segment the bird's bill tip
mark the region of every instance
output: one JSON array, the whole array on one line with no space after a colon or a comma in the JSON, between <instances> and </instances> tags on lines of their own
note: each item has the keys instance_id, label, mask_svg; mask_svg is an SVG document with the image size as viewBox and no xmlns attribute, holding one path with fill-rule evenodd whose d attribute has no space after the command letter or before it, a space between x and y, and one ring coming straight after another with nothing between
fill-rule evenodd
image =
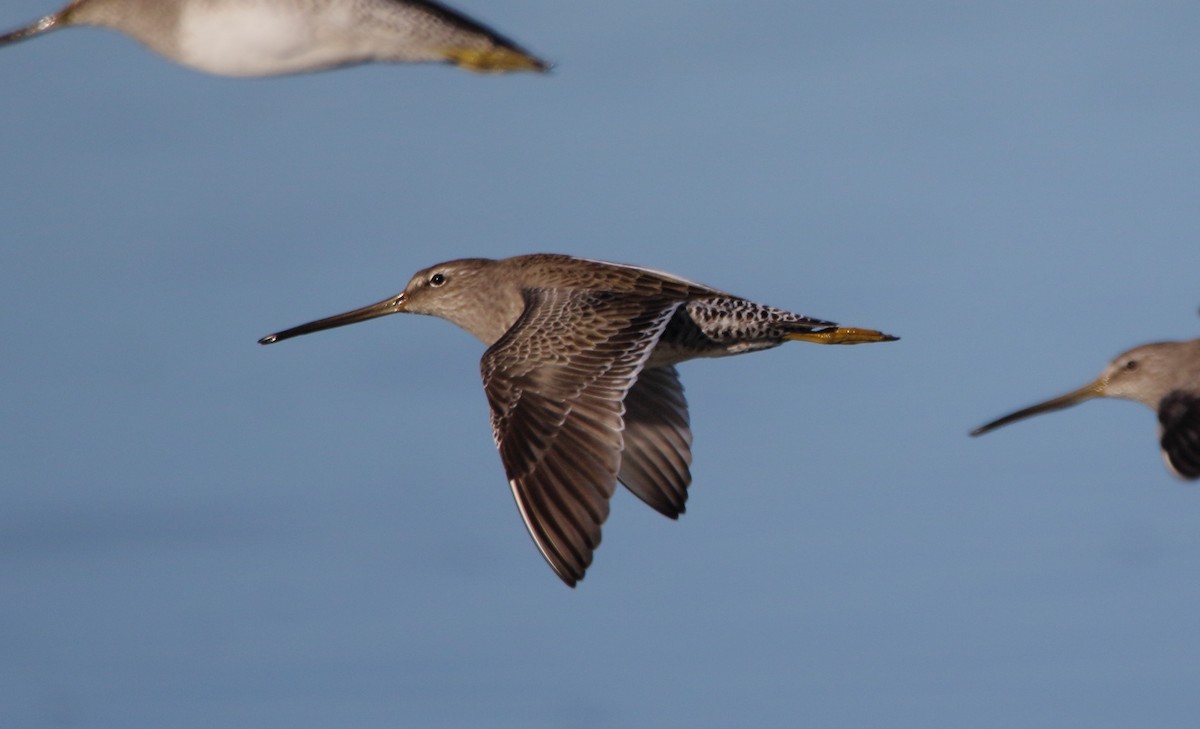
<instances>
[{"instance_id":1,"label":"bird's bill tip","mask_svg":"<svg viewBox=\"0 0 1200 729\"><path fill-rule=\"evenodd\" d=\"M818 330L790 333L785 337L790 340L831 345L845 345L880 342L897 341L898 337L875 330L852 327L832 327Z\"/></svg>"},{"instance_id":2,"label":"bird's bill tip","mask_svg":"<svg viewBox=\"0 0 1200 729\"><path fill-rule=\"evenodd\" d=\"M976 437L1014 422L1037 415L1067 408L1078 404L1086 400L1104 396L1104 382L1101 378L1081 388L1065 394L1030 406L1005 415L970 431L970 436Z\"/></svg>"},{"instance_id":3,"label":"bird's bill tip","mask_svg":"<svg viewBox=\"0 0 1200 729\"><path fill-rule=\"evenodd\" d=\"M479 73L501 73L519 71L546 72L550 70L551 65L532 55L519 49L503 47L496 47L487 49L467 48L451 48L444 51L446 58L452 63L462 68Z\"/></svg>"}]
</instances>

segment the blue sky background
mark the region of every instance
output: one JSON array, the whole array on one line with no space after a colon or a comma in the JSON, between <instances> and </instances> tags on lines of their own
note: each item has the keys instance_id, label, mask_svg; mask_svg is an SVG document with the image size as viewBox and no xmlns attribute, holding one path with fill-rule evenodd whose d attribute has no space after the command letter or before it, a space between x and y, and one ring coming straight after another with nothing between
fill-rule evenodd
<instances>
[{"instance_id":1,"label":"blue sky background","mask_svg":"<svg viewBox=\"0 0 1200 729\"><path fill-rule=\"evenodd\" d=\"M374 66L285 79L237 80L205 76L167 63L116 33L74 28L0 51L0 439L0 703L10 727L714 727L749 726L1192 727L1200 710L1200 494L1161 467L1152 411L1126 402L1091 403L971 440L966 431L996 415L1090 381L1113 355L1140 343L1199 334L1200 7L1193 3L925 3L458 0L457 5L559 64L552 76L481 77L443 67ZM902 335L898 344L845 348L792 345L759 355L684 365L696 443L689 513L674 524L618 492L594 566L575 592L560 585L521 526L490 437L475 340L443 321L400 316L261 348L258 336L390 296L418 269L444 259L553 251L654 266L783 308ZM0 26L17 25L56 9L46 0L7 0Z\"/></svg>"}]
</instances>

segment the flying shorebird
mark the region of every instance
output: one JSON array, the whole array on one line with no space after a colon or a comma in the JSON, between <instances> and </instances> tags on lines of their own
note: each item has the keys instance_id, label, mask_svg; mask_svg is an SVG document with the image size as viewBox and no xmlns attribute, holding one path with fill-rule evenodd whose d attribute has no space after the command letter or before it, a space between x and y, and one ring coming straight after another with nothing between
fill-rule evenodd
<instances>
[{"instance_id":1,"label":"flying shorebird","mask_svg":"<svg viewBox=\"0 0 1200 729\"><path fill-rule=\"evenodd\" d=\"M1096 380L1083 387L1063 395L1009 414L972 431L971 436L978 436L1004 425L1038 414L1066 408L1092 398L1105 397L1137 401L1155 410L1158 414L1160 442L1164 461L1169 470L1179 478L1193 480L1200 478L1200 339L1186 341L1152 343L1127 351L1113 360Z\"/></svg>"},{"instance_id":2,"label":"flying shorebird","mask_svg":"<svg viewBox=\"0 0 1200 729\"><path fill-rule=\"evenodd\" d=\"M63 9L22 28L0 35L0 46L71 25L103 26L125 33L161 55L180 64L219 76L266 76L306 72L375 61L396 62L446 62L479 72L544 71L549 66L506 38L466 16L432 0L74 0Z\"/></svg>"},{"instance_id":3,"label":"flying shorebird","mask_svg":"<svg viewBox=\"0 0 1200 729\"><path fill-rule=\"evenodd\" d=\"M474 258L448 261L416 273L401 293L374 304L264 337L261 344L400 312L439 316L470 332L488 346L481 363L483 383L490 406L493 433L518 509L537 547L561 579L571 586L583 578L600 538L617 480L651 507L673 520L683 513L690 481L691 435L686 401L675 365L688 359L730 355L772 348L790 340L839 345L891 341L897 338L874 330L851 328L769 307L667 274L639 267L550 254L533 254L498 260Z\"/></svg>"}]
</instances>

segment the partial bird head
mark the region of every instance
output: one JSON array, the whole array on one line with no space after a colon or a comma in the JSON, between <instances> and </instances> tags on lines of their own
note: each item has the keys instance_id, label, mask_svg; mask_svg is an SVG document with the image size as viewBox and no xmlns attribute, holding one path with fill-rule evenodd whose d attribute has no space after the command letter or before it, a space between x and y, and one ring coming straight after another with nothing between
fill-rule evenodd
<instances>
[{"instance_id":1,"label":"partial bird head","mask_svg":"<svg viewBox=\"0 0 1200 729\"><path fill-rule=\"evenodd\" d=\"M1200 390L1200 339L1180 342L1161 342L1144 345L1125 352L1114 359L1095 380L1078 389L1009 414L973 430L970 435L978 436L1000 427L1035 415L1067 408L1093 398L1106 397L1137 401L1157 410L1164 397L1169 393L1182 389Z\"/></svg>"},{"instance_id":2,"label":"partial bird head","mask_svg":"<svg viewBox=\"0 0 1200 729\"><path fill-rule=\"evenodd\" d=\"M416 272L403 291L382 301L344 313L306 323L262 338L259 344L269 344L305 334L355 323L395 313L408 313L430 315L445 319L461 327L489 345L499 339L518 317L523 307L522 295L517 283L502 275L495 275L494 268L502 262L491 259L469 258L444 262Z\"/></svg>"},{"instance_id":3,"label":"partial bird head","mask_svg":"<svg viewBox=\"0 0 1200 729\"><path fill-rule=\"evenodd\" d=\"M1111 362L1098 379L1103 385L1103 396L1137 401L1156 409L1167 394L1178 389L1194 389L1200 382L1200 340L1177 342L1163 342L1144 345L1123 353Z\"/></svg>"}]
</instances>

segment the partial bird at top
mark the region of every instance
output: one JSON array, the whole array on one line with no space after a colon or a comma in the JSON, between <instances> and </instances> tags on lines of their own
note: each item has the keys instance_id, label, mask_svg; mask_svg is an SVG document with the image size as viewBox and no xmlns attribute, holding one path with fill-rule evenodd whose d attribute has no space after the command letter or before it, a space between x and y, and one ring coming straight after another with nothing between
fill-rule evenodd
<instances>
[{"instance_id":1,"label":"partial bird at top","mask_svg":"<svg viewBox=\"0 0 1200 729\"><path fill-rule=\"evenodd\" d=\"M737 354L773 348L789 340L848 345L897 339L873 330L837 327L834 323L786 312L647 268L551 254L533 254L498 260L466 259L445 262L416 273L402 292L384 301L264 337L261 344L400 312L439 316L470 332L488 346L481 363L483 383L490 406L493 433L518 509L537 547L562 580L574 587L592 561L618 480L652 508L673 519L683 512L691 477L691 435L687 405L675 365L689 359Z\"/></svg>"},{"instance_id":2,"label":"partial bird at top","mask_svg":"<svg viewBox=\"0 0 1200 729\"><path fill-rule=\"evenodd\" d=\"M460 13L432 0L75 0L60 11L0 37L0 46L67 26L86 25L106 27L123 32L163 56L185 66L213 74L229 76L265 76L300 73L371 62L447 62L477 72L546 71L548 65L508 39Z\"/></svg>"},{"instance_id":3,"label":"partial bird at top","mask_svg":"<svg viewBox=\"0 0 1200 729\"><path fill-rule=\"evenodd\" d=\"M1193 480L1200 478L1200 338L1195 340L1151 343L1122 353L1107 366L1098 378L1084 387L1004 416L972 431L971 436L978 436L1005 425L1028 417L1069 407L1089 399L1104 397L1132 400L1144 404L1157 412L1159 423L1159 436L1163 459L1168 469L1179 478Z\"/></svg>"}]
</instances>

